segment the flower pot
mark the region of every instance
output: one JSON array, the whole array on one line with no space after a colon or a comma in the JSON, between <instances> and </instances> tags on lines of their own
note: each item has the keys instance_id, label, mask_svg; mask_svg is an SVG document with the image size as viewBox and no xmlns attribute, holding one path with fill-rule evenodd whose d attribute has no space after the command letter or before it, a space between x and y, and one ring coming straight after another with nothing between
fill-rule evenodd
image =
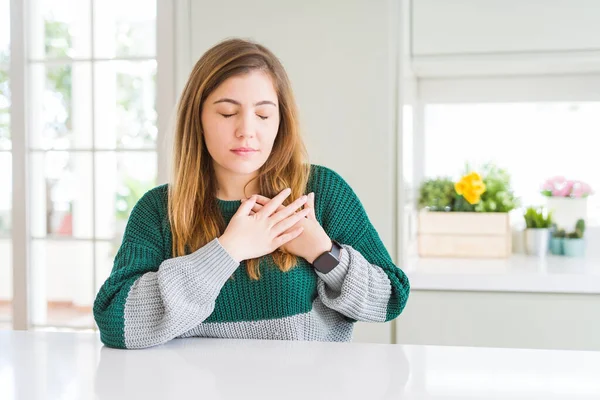
<instances>
[{"instance_id":1,"label":"flower pot","mask_svg":"<svg viewBox=\"0 0 600 400\"><path fill-rule=\"evenodd\" d=\"M546 228L541 228L537 229L525 229L525 245L527 254L535 256L541 257L545 256L548 252L549 245L550 229Z\"/></svg>"},{"instance_id":2,"label":"flower pot","mask_svg":"<svg viewBox=\"0 0 600 400\"><path fill-rule=\"evenodd\" d=\"M573 230L578 219L586 219L587 215L587 198L552 197L547 197L547 208L553 212L553 219L558 227L568 230Z\"/></svg>"},{"instance_id":3,"label":"flower pot","mask_svg":"<svg viewBox=\"0 0 600 400\"><path fill-rule=\"evenodd\" d=\"M583 238L579 239L573 238L566 238L563 242L564 251L564 255L571 257L583 257L585 254L585 241Z\"/></svg>"},{"instance_id":4,"label":"flower pot","mask_svg":"<svg viewBox=\"0 0 600 400\"><path fill-rule=\"evenodd\" d=\"M550 250L551 254L556 255L562 255L564 254L564 250L563 245L564 241L563 238L558 237L560 238L551 238L550 241Z\"/></svg>"},{"instance_id":5,"label":"flower pot","mask_svg":"<svg viewBox=\"0 0 600 400\"><path fill-rule=\"evenodd\" d=\"M418 248L419 256L424 258L429 257L487 258L508 258L512 253L512 241L509 214L505 213L450 212L442 212L420 211L418 222Z\"/></svg>"}]
</instances>

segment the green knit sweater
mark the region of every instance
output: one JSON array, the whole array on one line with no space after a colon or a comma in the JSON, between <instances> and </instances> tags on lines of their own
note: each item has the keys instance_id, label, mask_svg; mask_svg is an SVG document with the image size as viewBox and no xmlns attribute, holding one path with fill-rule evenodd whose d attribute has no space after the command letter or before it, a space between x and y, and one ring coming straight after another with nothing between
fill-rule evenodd
<instances>
[{"instance_id":1,"label":"green knit sweater","mask_svg":"<svg viewBox=\"0 0 600 400\"><path fill-rule=\"evenodd\" d=\"M140 348L152 346L180 337L208 337L338 341L351 341L354 321L383 322L397 317L405 306L409 293L409 282L402 270L395 266L355 193L337 173L325 167L312 165L306 193L315 192L315 215L327 234L342 245L340 265L326 275L318 272L302 258L293 269L284 273L275 266L270 254L260 261L261 277L258 281L251 280L246 273L245 262L236 263L216 239L191 254L175 258L171 256L172 238L167 212L167 186L163 185L150 190L141 198L132 211L111 274L98 292L94 305L94 316L100 330L102 342L108 346L120 348ZM242 202L218 200L218 204L227 224Z\"/></svg>"}]
</instances>

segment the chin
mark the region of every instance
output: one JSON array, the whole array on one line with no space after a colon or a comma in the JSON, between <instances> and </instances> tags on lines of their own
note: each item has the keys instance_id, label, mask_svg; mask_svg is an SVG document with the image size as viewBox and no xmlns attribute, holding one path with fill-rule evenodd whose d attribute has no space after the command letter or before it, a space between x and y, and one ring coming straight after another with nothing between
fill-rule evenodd
<instances>
[{"instance_id":1,"label":"chin","mask_svg":"<svg viewBox=\"0 0 600 400\"><path fill-rule=\"evenodd\" d=\"M258 171L264 164L264 162L229 162L222 164L222 167L227 170L236 174L247 175L252 174Z\"/></svg>"},{"instance_id":2,"label":"chin","mask_svg":"<svg viewBox=\"0 0 600 400\"><path fill-rule=\"evenodd\" d=\"M261 165L256 166L252 166L236 165L237 166L233 166L227 167L228 170L234 173L243 175L247 175L252 174L258 171L259 170Z\"/></svg>"}]
</instances>

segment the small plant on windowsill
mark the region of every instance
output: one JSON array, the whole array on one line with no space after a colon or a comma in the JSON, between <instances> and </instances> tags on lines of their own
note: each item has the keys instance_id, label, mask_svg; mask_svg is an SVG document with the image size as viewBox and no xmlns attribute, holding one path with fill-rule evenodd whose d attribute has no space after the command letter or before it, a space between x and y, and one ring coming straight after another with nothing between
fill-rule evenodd
<instances>
[{"instance_id":1,"label":"small plant on windowsill","mask_svg":"<svg viewBox=\"0 0 600 400\"><path fill-rule=\"evenodd\" d=\"M528 254L540 257L545 256L548 252L550 240L550 232L553 225L552 212L542 207L535 207L531 206L526 209L524 216L526 225L525 234L525 247Z\"/></svg>"},{"instance_id":2,"label":"small plant on windowsill","mask_svg":"<svg viewBox=\"0 0 600 400\"><path fill-rule=\"evenodd\" d=\"M576 224L575 230L567 234L563 241L564 255L572 257L581 257L585 255L585 242L584 235L586 227L585 221L583 219L579 219Z\"/></svg>"},{"instance_id":3,"label":"small plant on windowsill","mask_svg":"<svg viewBox=\"0 0 600 400\"><path fill-rule=\"evenodd\" d=\"M549 209L553 210L554 214L554 218L557 223L568 230L574 230L577 220L587 218L587 212L588 208L587 201L588 197L592 195L593 191L589 184L578 180L571 180L561 176L556 176L545 181L541 188L541 194L546 197L546 204Z\"/></svg>"},{"instance_id":4,"label":"small plant on windowsill","mask_svg":"<svg viewBox=\"0 0 600 400\"><path fill-rule=\"evenodd\" d=\"M448 178L442 178L426 181L420 186L418 232L418 248L420 257L506 258L512 254L512 239L508 212L517 207L517 201L510 187L510 178L506 172L489 163L482 168L482 174L467 166L461 179L455 182ZM482 246L482 235L486 241ZM429 212L431 211L449 211L447 212Z\"/></svg>"},{"instance_id":5,"label":"small plant on windowsill","mask_svg":"<svg viewBox=\"0 0 600 400\"><path fill-rule=\"evenodd\" d=\"M421 184L420 189L418 204L419 209L424 209L430 211L452 211L454 200L456 195L454 187L454 183L449 177L439 177L426 180Z\"/></svg>"},{"instance_id":6,"label":"small plant on windowsill","mask_svg":"<svg viewBox=\"0 0 600 400\"><path fill-rule=\"evenodd\" d=\"M582 181L574 180L569 180L562 176L556 176L545 181L541 189L541 194L547 197L576 198L585 198L593 194L593 191L589 184Z\"/></svg>"},{"instance_id":7,"label":"small plant on windowsill","mask_svg":"<svg viewBox=\"0 0 600 400\"><path fill-rule=\"evenodd\" d=\"M554 255L564 255L564 248L563 243L566 236L566 232L564 229L560 229L555 226L555 227L552 233L552 237L550 241L550 252Z\"/></svg>"}]
</instances>

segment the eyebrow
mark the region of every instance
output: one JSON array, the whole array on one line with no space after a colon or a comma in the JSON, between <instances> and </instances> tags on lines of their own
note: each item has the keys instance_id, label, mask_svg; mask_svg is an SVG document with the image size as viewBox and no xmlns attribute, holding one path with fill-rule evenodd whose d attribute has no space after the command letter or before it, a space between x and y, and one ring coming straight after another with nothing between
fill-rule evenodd
<instances>
[{"instance_id":1,"label":"eyebrow","mask_svg":"<svg viewBox=\"0 0 600 400\"><path fill-rule=\"evenodd\" d=\"M242 104L241 103L235 100L228 98L223 98L214 102L213 104L216 104L225 102L240 106ZM264 100L254 104L254 106L267 105L272 105L276 107L276 105L273 101Z\"/></svg>"}]
</instances>

